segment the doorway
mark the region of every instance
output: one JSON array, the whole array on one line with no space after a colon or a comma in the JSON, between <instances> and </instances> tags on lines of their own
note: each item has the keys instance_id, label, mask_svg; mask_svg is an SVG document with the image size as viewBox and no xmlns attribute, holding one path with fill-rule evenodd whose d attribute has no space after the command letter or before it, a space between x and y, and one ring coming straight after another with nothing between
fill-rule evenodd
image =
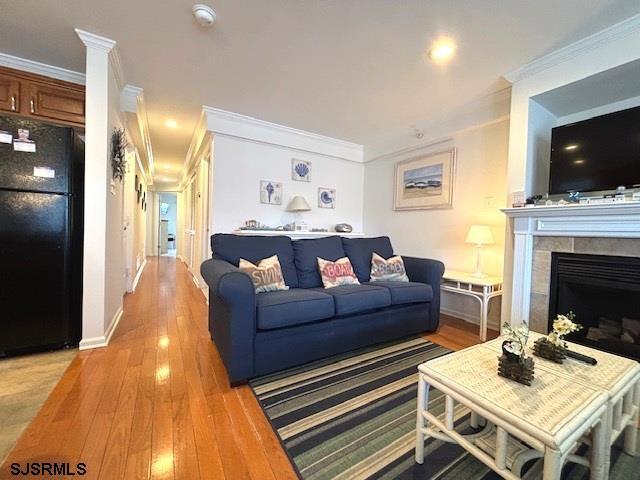
<instances>
[{"instance_id":1,"label":"doorway","mask_svg":"<svg viewBox=\"0 0 640 480\"><path fill-rule=\"evenodd\" d=\"M159 255L176 257L177 247L177 193L160 193L158 197L159 220L158 231L158 243Z\"/></svg>"}]
</instances>

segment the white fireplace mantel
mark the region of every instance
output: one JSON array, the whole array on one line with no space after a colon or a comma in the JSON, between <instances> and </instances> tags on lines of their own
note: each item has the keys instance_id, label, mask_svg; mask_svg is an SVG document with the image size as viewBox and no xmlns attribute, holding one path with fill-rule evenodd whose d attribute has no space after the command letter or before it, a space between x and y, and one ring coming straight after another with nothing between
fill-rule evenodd
<instances>
[{"instance_id":1,"label":"white fireplace mantel","mask_svg":"<svg viewBox=\"0 0 640 480\"><path fill-rule=\"evenodd\" d=\"M511 300L510 321L512 325L518 325L525 321L529 322L532 272L533 262L533 240L535 236L596 237L621 238L640 238L640 202L626 202L616 204L546 206L504 209L503 212L509 217L513 234L513 272L511 290Z\"/></svg>"}]
</instances>

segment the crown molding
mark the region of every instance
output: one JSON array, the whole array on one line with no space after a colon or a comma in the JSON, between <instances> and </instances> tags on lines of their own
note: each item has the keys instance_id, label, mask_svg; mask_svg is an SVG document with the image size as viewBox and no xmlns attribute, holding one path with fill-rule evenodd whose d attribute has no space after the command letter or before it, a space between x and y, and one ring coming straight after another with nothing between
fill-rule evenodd
<instances>
[{"instance_id":1,"label":"crown molding","mask_svg":"<svg viewBox=\"0 0 640 480\"><path fill-rule=\"evenodd\" d=\"M114 40L104 37L76 28L75 31L76 33L87 49L96 49L108 54L109 60L115 79L118 90L122 90L125 85L124 82L124 76L119 53Z\"/></svg>"},{"instance_id":2,"label":"crown molding","mask_svg":"<svg viewBox=\"0 0 640 480\"><path fill-rule=\"evenodd\" d=\"M0 66L14 69L45 76L72 83L84 85L86 81L86 74L70 70L15 56L3 53L0 53Z\"/></svg>"},{"instance_id":3,"label":"crown molding","mask_svg":"<svg viewBox=\"0 0 640 480\"><path fill-rule=\"evenodd\" d=\"M245 139L277 146L282 146L317 154L362 163L365 149L362 145L293 128L273 123L247 116L203 105L203 113L206 118L207 130L216 134L222 134L233 137Z\"/></svg>"},{"instance_id":4,"label":"crown molding","mask_svg":"<svg viewBox=\"0 0 640 480\"><path fill-rule=\"evenodd\" d=\"M640 13L623 21L548 54L532 61L523 66L504 75L504 78L513 84L576 57L613 41L619 40L634 34L640 32Z\"/></svg>"},{"instance_id":5,"label":"crown molding","mask_svg":"<svg viewBox=\"0 0 640 480\"><path fill-rule=\"evenodd\" d=\"M140 137L142 144L141 146L145 155L147 167L145 173L148 178L147 182L150 186L153 183L154 161L152 146L150 138L147 112L143 89L139 87L131 85L125 85L122 89L120 96L120 110L125 113L134 114L139 129Z\"/></svg>"},{"instance_id":6,"label":"crown molding","mask_svg":"<svg viewBox=\"0 0 640 480\"><path fill-rule=\"evenodd\" d=\"M83 43L87 48L94 48L102 50L108 53L115 47L116 43L115 41L83 30L76 28L75 31L77 35Z\"/></svg>"},{"instance_id":7,"label":"crown molding","mask_svg":"<svg viewBox=\"0 0 640 480\"><path fill-rule=\"evenodd\" d=\"M207 116L203 110L194 129L194 131L185 159L184 165L182 171L182 177L179 183L179 189L182 190L186 187L192 175L193 171L199 162L209 145L208 144L207 140L210 140L210 135L207 129Z\"/></svg>"}]
</instances>

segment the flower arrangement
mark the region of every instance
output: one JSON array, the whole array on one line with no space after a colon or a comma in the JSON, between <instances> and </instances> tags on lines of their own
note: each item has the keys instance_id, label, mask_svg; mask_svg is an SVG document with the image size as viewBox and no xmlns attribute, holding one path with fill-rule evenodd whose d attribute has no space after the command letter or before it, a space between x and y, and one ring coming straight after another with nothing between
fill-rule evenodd
<instances>
[{"instance_id":1,"label":"flower arrangement","mask_svg":"<svg viewBox=\"0 0 640 480\"><path fill-rule=\"evenodd\" d=\"M567 344L563 338L568 334L580 330L582 326L574 322L575 314L571 311L564 315L558 315L554 321L552 330L547 337L542 337L536 340L533 349L535 355L552 361L561 364L570 353L567 349Z\"/></svg>"},{"instance_id":2,"label":"flower arrangement","mask_svg":"<svg viewBox=\"0 0 640 480\"><path fill-rule=\"evenodd\" d=\"M555 321L554 319L552 332L547 337L548 341L557 347L562 348L567 348L567 345L563 338L568 334L582 329L581 325L573 321L575 318L575 314L571 311L564 315L557 315Z\"/></svg>"},{"instance_id":3,"label":"flower arrangement","mask_svg":"<svg viewBox=\"0 0 640 480\"><path fill-rule=\"evenodd\" d=\"M527 323L523 322L522 326L514 329L510 324L506 323L503 324L503 331L506 335L506 339L503 343L503 350L508 353L524 359L526 352L526 347L529 336L529 329Z\"/></svg>"},{"instance_id":4,"label":"flower arrangement","mask_svg":"<svg viewBox=\"0 0 640 480\"><path fill-rule=\"evenodd\" d=\"M526 356L526 348L529 337L529 328L527 323L525 321L520 327L514 328L506 322L503 326L503 331L506 337L502 344L502 354L499 358L498 367L498 373L499 375L525 385L531 385L534 375L534 362L532 358Z\"/></svg>"}]
</instances>

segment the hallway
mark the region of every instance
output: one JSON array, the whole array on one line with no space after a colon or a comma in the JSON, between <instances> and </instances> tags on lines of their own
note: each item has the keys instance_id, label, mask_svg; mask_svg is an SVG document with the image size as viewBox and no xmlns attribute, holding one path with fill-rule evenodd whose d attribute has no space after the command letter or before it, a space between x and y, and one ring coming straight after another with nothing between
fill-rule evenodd
<instances>
[{"instance_id":1,"label":"hallway","mask_svg":"<svg viewBox=\"0 0 640 480\"><path fill-rule=\"evenodd\" d=\"M184 264L171 257L149 258L135 293L125 297L124 314L108 348L80 352L3 465L0 471L0 478L9 478L10 465L17 461L23 468L27 462L69 462L73 468L79 462L86 463L87 478L117 479L122 478L254 479L297 478L249 387L230 389L220 358L209 338L207 327L207 307L204 297L194 284Z\"/></svg>"}]
</instances>

